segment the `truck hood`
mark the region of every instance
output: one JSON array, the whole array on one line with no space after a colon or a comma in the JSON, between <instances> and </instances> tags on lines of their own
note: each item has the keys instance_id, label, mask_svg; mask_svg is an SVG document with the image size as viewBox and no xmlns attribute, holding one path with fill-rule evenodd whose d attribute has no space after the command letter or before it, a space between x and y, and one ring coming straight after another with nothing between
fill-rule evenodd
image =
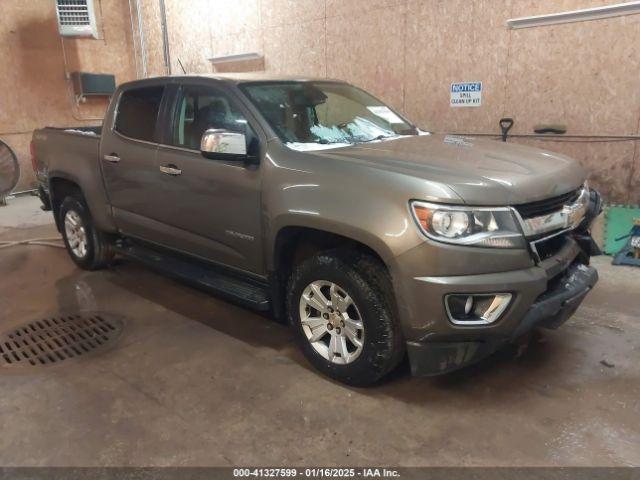
<instances>
[{"instance_id":1,"label":"truck hood","mask_svg":"<svg viewBox=\"0 0 640 480\"><path fill-rule=\"evenodd\" d=\"M575 160L560 154L525 146L489 140L447 135L420 135L380 141L314 152L316 155L358 163L371 168L395 172L445 184L459 195L465 203L477 205L509 205L529 202L560 195L580 186L585 181L585 172Z\"/></svg>"}]
</instances>

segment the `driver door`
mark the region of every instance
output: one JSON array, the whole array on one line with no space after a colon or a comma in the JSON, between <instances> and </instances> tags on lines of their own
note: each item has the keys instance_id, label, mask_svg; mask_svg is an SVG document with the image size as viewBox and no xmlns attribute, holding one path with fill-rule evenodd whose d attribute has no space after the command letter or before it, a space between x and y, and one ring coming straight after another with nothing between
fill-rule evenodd
<instances>
[{"instance_id":1,"label":"driver door","mask_svg":"<svg viewBox=\"0 0 640 480\"><path fill-rule=\"evenodd\" d=\"M242 109L226 91L208 84L183 84L178 87L167 120L171 124L158 148L156 159L160 176L158 187L162 194L158 207L159 220L165 225L164 243L173 248L214 262L245 271L259 274L263 273L261 238L260 169L255 165L249 165L242 161L207 159L201 155L199 146L203 132L211 128L228 130L245 134L250 139L256 136Z\"/></svg>"}]
</instances>

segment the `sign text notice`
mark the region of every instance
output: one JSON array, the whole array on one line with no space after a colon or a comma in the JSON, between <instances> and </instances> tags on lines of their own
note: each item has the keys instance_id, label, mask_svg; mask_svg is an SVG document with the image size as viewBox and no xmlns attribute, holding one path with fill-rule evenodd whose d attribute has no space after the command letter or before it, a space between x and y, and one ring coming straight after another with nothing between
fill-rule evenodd
<instances>
[{"instance_id":1,"label":"sign text notice","mask_svg":"<svg viewBox=\"0 0 640 480\"><path fill-rule=\"evenodd\" d=\"M462 82L460 83L452 83L450 90L450 107L477 107L481 106L482 90L482 82Z\"/></svg>"}]
</instances>

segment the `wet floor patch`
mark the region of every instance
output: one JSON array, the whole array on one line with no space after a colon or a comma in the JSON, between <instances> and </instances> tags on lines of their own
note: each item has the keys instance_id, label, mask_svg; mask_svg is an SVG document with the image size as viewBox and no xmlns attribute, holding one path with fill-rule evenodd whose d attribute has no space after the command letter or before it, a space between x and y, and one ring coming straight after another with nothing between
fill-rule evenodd
<instances>
[{"instance_id":1,"label":"wet floor patch","mask_svg":"<svg viewBox=\"0 0 640 480\"><path fill-rule=\"evenodd\" d=\"M0 335L0 371L49 367L60 363L101 352L113 344L121 335L124 324L123 319L117 316L102 312L83 312L74 314L54 315L33 320L15 327L11 330Z\"/></svg>"}]
</instances>

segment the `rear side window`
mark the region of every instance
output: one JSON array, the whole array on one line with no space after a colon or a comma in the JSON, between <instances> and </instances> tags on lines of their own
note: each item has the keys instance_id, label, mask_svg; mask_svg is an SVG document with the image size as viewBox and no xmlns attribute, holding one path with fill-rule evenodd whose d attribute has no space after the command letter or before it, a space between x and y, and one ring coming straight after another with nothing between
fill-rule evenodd
<instances>
[{"instance_id":1,"label":"rear side window","mask_svg":"<svg viewBox=\"0 0 640 480\"><path fill-rule=\"evenodd\" d=\"M164 86L156 86L133 89L123 92L120 99L114 129L121 134L131 138L145 141L154 142L154 134L164 88Z\"/></svg>"}]
</instances>

